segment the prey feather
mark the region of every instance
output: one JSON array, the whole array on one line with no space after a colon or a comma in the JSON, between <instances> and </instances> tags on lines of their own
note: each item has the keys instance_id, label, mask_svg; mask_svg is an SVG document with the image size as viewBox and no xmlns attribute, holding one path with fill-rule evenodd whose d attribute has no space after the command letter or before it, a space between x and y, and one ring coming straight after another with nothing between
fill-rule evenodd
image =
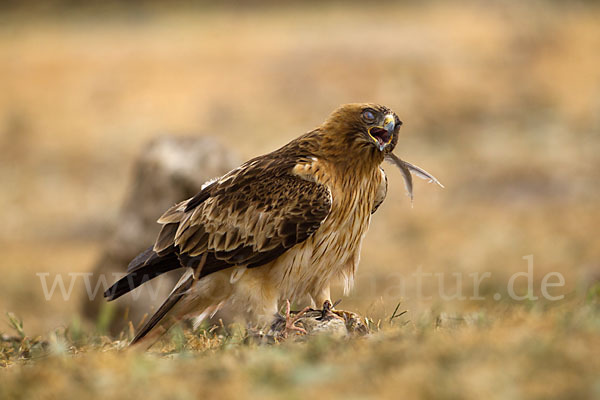
<instances>
[{"instance_id":1,"label":"prey feather","mask_svg":"<svg viewBox=\"0 0 600 400\"><path fill-rule=\"evenodd\" d=\"M404 181L406 191L411 200L411 206L414 198L413 193L413 189L412 172L418 177L428 181L430 183L435 183L441 187L444 188L440 181L432 175L423 169L401 159L392 153L387 153L385 159L388 161L396 165L400 170L402 174Z\"/></svg>"}]
</instances>

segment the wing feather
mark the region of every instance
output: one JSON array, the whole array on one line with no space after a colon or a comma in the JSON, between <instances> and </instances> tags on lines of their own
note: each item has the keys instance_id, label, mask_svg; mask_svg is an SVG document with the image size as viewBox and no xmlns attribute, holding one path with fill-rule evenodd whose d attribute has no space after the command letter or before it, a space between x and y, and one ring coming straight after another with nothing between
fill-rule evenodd
<instances>
[{"instance_id":1,"label":"wing feather","mask_svg":"<svg viewBox=\"0 0 600 400\"><path fill-rule=\"evenodd\" d=\"M383 169L381 168L380 167L381 178L381 182L377 190L376 196L373 209L372 208L371 214L375 213L381 204L382 204L386 197L387 193L388 186L387 177Z\"/></svg>"},{"instance_id":2,"label":"wing feather","mask_svg":"<svg viewBox=\"0 0 600 400\"><path fill-rule=\"evenodd\" d=\"M312 180L307 180L289 173L295 162L278 163L273 160L259 160L255 159L206 186L198 195L169 209L159 220L163 227L154 247L157 252L174 247L183 265L193 267L204 254L208 256L200 276L236 265L245 265L249 267L257 267L274 259L293 246L304 241L316 231L327 217L331 208L331 195L328 188Z\"/></svg>"}]
</instances>

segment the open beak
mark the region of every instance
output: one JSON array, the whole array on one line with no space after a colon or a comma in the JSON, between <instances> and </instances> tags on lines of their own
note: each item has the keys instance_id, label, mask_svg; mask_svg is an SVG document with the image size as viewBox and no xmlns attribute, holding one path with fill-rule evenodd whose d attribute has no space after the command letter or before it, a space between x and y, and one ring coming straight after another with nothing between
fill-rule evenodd
<instances>
[{"instance_id":1,"label":"open beak","mask_svg":"<svg viewBox=\"0 0 600 400\"><path fill-rule=\"evenodd\" d=\"M369 134L375 143L378 147L381 152L391 143L393 136L395 128L395 117L391 114L387 114L384 119L382 125L369 128Z\"/></svg>"}]
</instances>

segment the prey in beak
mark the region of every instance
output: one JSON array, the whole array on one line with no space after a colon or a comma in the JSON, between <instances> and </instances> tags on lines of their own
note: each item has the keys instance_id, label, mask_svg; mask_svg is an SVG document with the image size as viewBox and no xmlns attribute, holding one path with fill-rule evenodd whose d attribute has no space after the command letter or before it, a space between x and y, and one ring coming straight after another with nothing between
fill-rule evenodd
<instances>
[{"instance_id":1,"label":"prey in beak","mask_svg":"<svg viewBox=\"0 0 600 400\"><path fill-rule=\"evenodd\" d=\"M369 128L368 133L375 143L380 151L383 151L392 141L394 132L396 128L395 119L393 114L387 114L384 119L382 125Z\"/></svg>"},{"instance_id":2,"label":"prey in beak","mask_svg":"<svg viewBox=\"0 0 600 400\"><path fill-rule=\"evenodd\" d=\"M390 162L396 165L400 170L402 174L404 180L405 186L407 193L411 200L411 205L412 205L414 196L413 195L413 188L412 173L413 173L420 178L427 180L430 183L435 183L444 189L444 187L439 180L429 173L423 169L408 162L402 160L394 154L390 152L391 153L386 154L385 159Z\"/></svg>"}]
</instances>

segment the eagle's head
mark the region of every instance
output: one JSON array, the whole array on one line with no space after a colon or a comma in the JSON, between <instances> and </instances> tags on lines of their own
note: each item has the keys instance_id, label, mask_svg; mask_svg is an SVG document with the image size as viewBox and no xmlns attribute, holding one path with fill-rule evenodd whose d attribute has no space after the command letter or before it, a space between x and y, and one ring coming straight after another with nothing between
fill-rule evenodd
<instances>
[{"instance_id":1,"label":"eagle's head","mask_svg":"<svg viewBox=\"0 0 600 400\"><path fill-rule=\"evenodd\" d=\"M353 103L343 105L333 112L324 125L324 130L328 132L331 139L344 142L348 145L354 148L358 147L383 154L384 155L391 152L396 146L398 139L398 133L402 123L396 114L387 107L380 105L368 103Z\"/></svg>"}]
</instances>

